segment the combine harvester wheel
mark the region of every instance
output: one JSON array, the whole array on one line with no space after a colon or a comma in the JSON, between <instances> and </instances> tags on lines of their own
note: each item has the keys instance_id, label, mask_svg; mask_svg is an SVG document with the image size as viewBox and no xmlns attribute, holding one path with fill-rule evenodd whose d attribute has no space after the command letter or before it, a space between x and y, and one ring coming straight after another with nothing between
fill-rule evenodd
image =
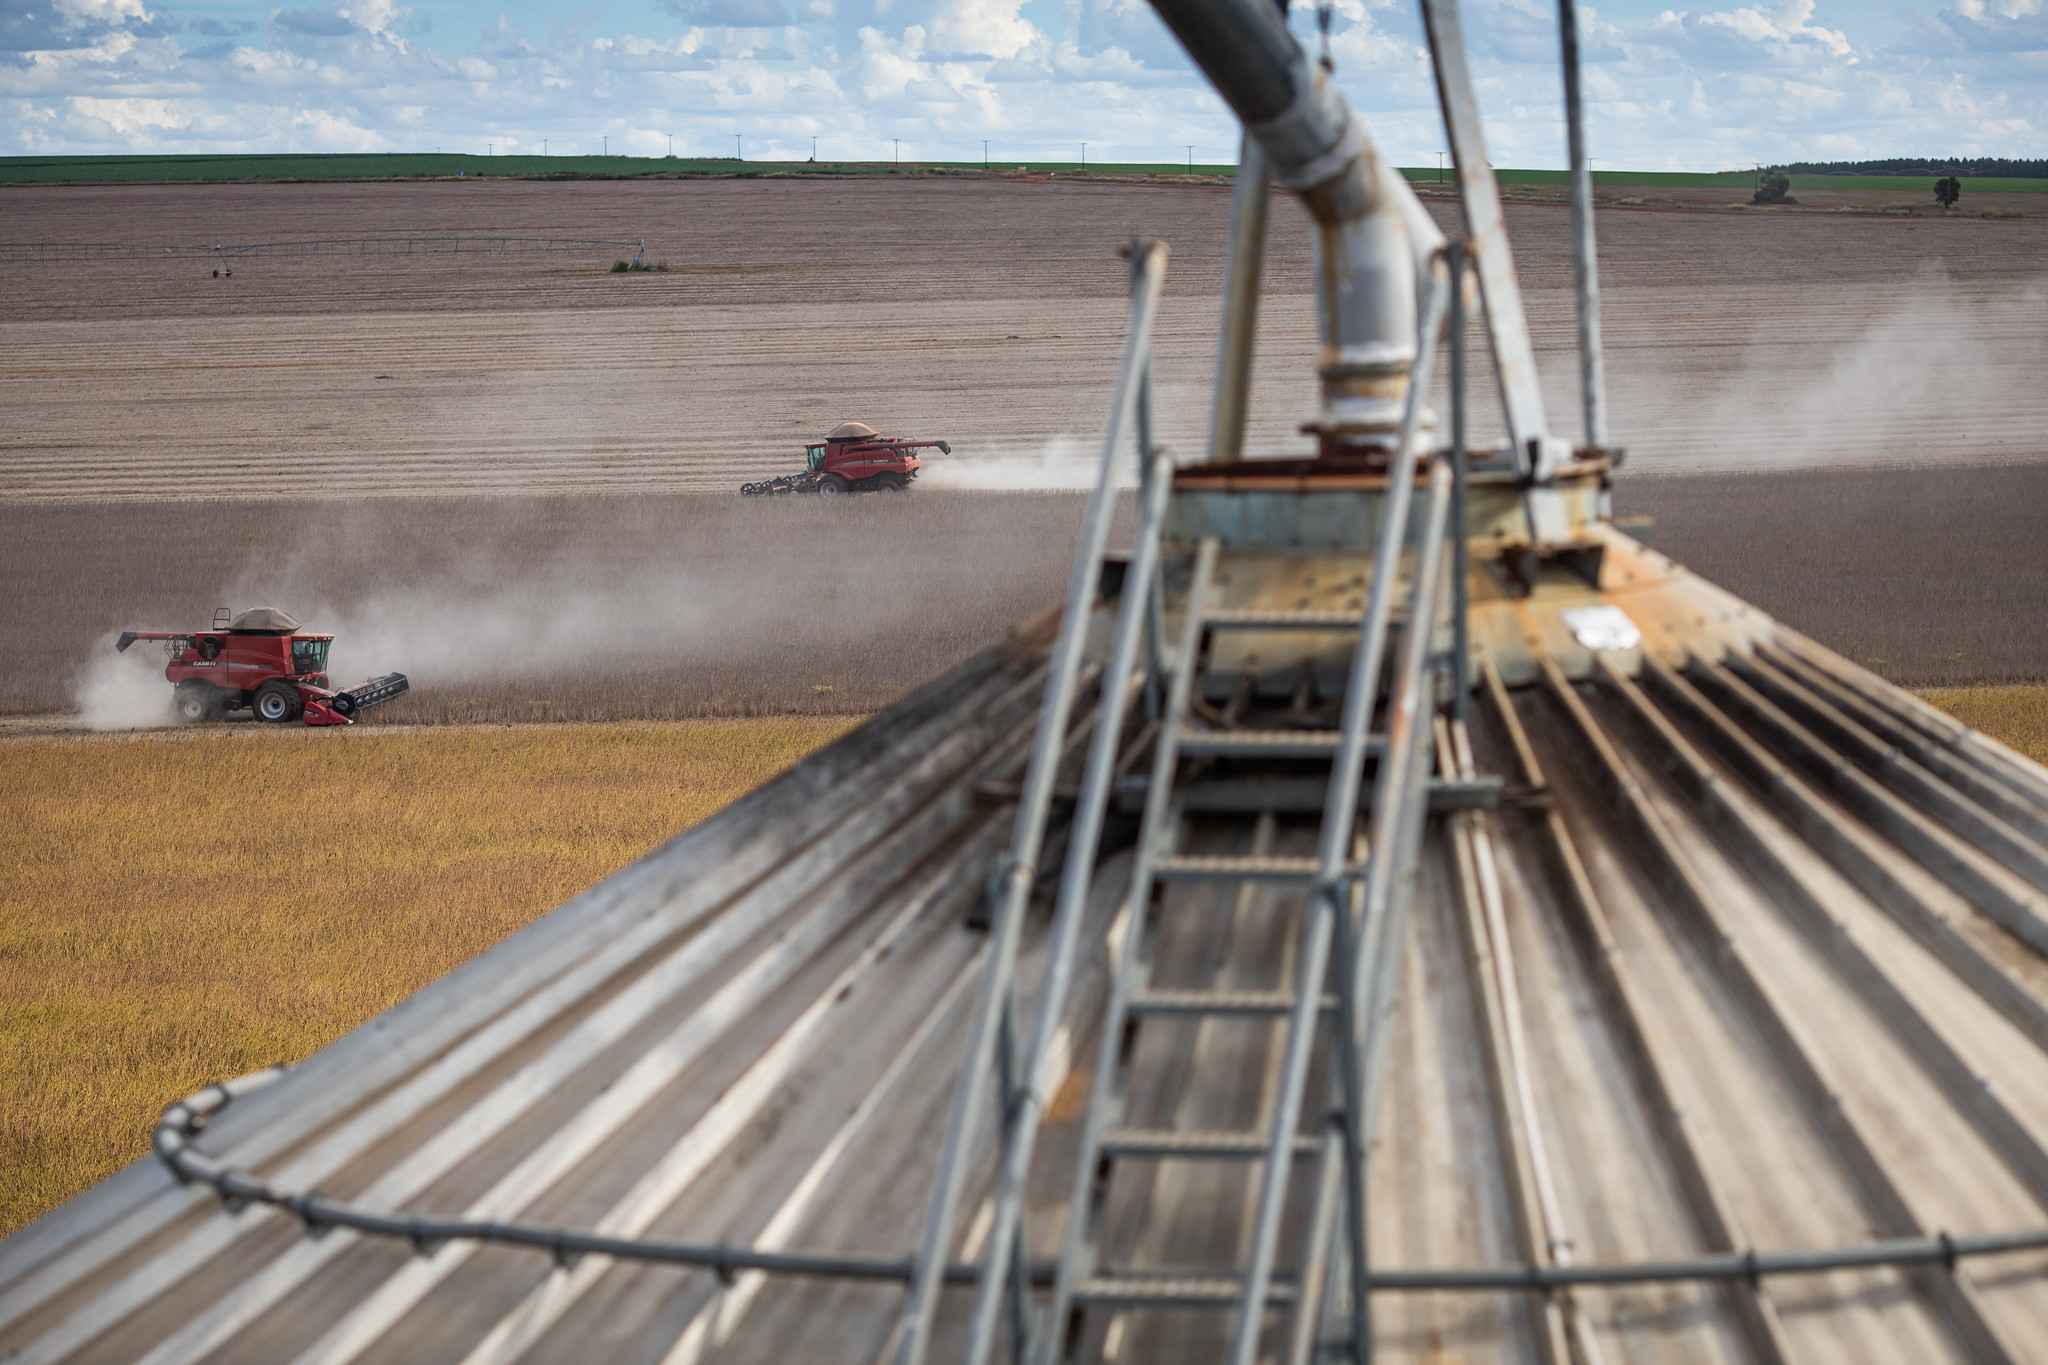
<instances>
[{"instance_id":1,"label":"combine harvester wheel","mask_svg":"<svg viewBox=\"0 0 2048 1365\"><path fill-rule=\"evenodd\" d=\"M280 680L272 679L258 688L252 701L252 708L259 719L272 723L286 723L300 718L303 710L303 702L296 688Z\"/></svg>"}]
</instances>

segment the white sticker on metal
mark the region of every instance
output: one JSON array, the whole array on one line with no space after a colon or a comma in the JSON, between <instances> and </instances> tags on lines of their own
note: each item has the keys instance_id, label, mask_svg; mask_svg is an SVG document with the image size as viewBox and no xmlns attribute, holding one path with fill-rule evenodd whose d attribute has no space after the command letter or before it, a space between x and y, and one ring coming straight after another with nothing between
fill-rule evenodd
<instances>
[{"instance_id":1,"label":"white sticker on metal","mask_svg":"<svg viewBox=\"0 0 2048 1365\"><path fill-rule=\"evenodd\" d=\"M1581 646L1592 651L1628 650L1638 647L1643 640L1639 629L1621 609L1610 605L1566 609L1560 615Z\"/></svg>"}]
</instances>

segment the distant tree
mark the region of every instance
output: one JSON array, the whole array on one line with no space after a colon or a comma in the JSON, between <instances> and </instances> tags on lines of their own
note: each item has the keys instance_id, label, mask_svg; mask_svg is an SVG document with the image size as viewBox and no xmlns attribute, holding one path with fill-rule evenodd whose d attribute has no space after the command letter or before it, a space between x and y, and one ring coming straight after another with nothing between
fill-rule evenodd
<instances>
[{"instance_id":1,"label":"distant tree","mask_svg":"<svg viewBox=\"0 0 2048 1365\"><path fill-rule=\"evenodd\" d=\"M1937 180L1934 186L1934 194L1937 201L1944 209L1952 208L1960 198L1961 182L1956 176L1948 176Z\"/></svg>"},{"instance_id":2,"label":"distant tree","mask_svg":"<svg viewBox=\"0 0 2048 1365\"><path fill-rule=\"evenodd\" d=\"M1770 204L1787 202L1791 185L1790 177L1778 169L1761 171L1757 187L1752 199L1752 204Z\"/></svg>"}]
</instances>

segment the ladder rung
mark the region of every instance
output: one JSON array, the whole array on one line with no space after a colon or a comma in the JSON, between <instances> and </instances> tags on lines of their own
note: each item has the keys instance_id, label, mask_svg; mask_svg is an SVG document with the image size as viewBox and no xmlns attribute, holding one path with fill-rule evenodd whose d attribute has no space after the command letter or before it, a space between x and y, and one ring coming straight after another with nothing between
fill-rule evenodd
<instances>
[{"instance_id":1,"label":"ladder rung","mask_svg":"<svg viewBox=\"0 0 2048 1365\"><path fill-rule=\"evenodd\" d=\"M1113 1129L1103 1135L1100 1148L1103 1155L1125 1158L1258 1160L1267 1157L1269 1150L1267 1135L1251 1131L1146 1129ZM1292 1139L1295 1156L1311 1156L1319 1149L1319 1142L1310 1138Z\"/></svg>"},{"instance_id":2,"label":"ladder rung","mask_svg":"<svg viewBox=\"0 0 2048 1365\"><path fill-rule=\"evenodd\" d=\"M1211 630L1269 630L1344 631L1355 632L1363 626L1364 611L1229 609L1222 609L1205 614L1203 624ZM1402 614L1398 609L1390 614L1390 624L1396 623Z\"/></svg>"},{"instance_id":3,"label":"ladder rung","mask_svg":"<svg viewBox=\"0 0 2048 1365\"><path fill-rule=\"evenodd\" d=\"M1325 777L1298 777L1243 776L1199 780L1176 787L1175 796L1186 814L1208 813L1319 812L1325 808L1329 783ZM1426 787L1430 809L1434 811L1487 808L1505 804L1535 804L1543 795L1523 789L1508 789L1497 776L1465 780L1430 778ZM1137 776L1120 779L1114 796L1121 810L1142 810L1149 790L1149 779Z\"/></svg>"},{"instance_id":4,"label":"ladder rung","mask_svg":"<svg viewBox=\"0 0 2048 1365\"><path fill-rule=\"evenodd\" d=\"M1287 1014L1294 1008L1296 997L1285 991L1149 990L1135 994L1127 1006L1129 1013L1147 1015L1230 1016L1266 1016ZM1320 1005L1325 1010L1336 1008L1336 997L1326 995Z\"/></svg>"},{"instance_id":5,"label":"ladder rung","mask_svg":"<svg viewBox=\"0 0 2048 1365\"><path fill-rule=\"evenodd\" d=\"M1249 855L1175 855L1159 859L1154 865L1154 876L1161 879L1205 881L1274 881L1313 884L1320 866L1316 858L1305 856ZM1366 865L1358 862L1347 867L1343 874L1348 880L1363 876Z\"/></svg>"},{"instance_id":6,"label":"ladder rung","mask_svg":"<svg viewBox=\"0 0 2048 1365\"><path fill-rule=\"evenodd\" d=\"M1076 1288L1075 1300L1088 1304L1137 1307L1236 1308L1245 1290L1240 1278L1233 1276L1206 1276L1192 1275L1175 1277L1105 1274L1085 1280ZM1292 1284L1272 1283L1268 1291L1268 1305L1292 1303L1296 1294Z\"/></svg>"},{"instance_id":7,"label":"ladder rung","mask_svg":"<svg viewBox=\"0 0 2048 1365\"><path fill-rule=\"evenodd\" d=\"M1339 750L1341 732L1336 730L1316 730L1246 729L1225 731L1191 731L1180 736L1179 753L1184 757L1257 757L1261 758L1322 757L1333 755ZM1379 754L1385 751L1385 740L1378 736L1367 736L1363 750L1369 754Z\"/></svg>"}]
</instances>

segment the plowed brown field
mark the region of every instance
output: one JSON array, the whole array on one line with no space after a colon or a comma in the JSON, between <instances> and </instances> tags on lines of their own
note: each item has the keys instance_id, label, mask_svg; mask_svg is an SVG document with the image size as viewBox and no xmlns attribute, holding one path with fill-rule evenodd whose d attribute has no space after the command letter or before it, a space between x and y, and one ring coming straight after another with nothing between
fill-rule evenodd
<instances>
[{"instance_id":1,"label":"plowed brown field","mask_svg":"<svg viewBox=\"0 0 2048 1365\"><path fill-rule=\"evenodd\" d=\"M254 242L429 232L644 239L667 273L611 275L602 256L250 257L221 279L203 256L0 264L0 570L15 588L0 711L66 706L86 643L126 624L199 620L218 601L276 600L361 637L409 603L414 637L486 630L495 660L547 656L536 684L499 666L412 702L418 715L636 715L872 706L1057 596L1077 508L1063 502L930 498L941 481L1013 488L1074 477L1086 465L1041 458L1087 450L1101 424L1123 323L1121 240L1155 234L1173 246L1156 382L1162 438L1186 454L1199 450L1223 264L1225 188L1004 180L425 184L41 188L0 193L0 241ZM2013 220L1620 208L1599 217L1613 430L1630 450L1621 510L1651 510L1680 557L1904 680L2048 677L2048 637L2025 618L2048 588L2038 497L2048 459L2048 226L2034 195L2010 195ZM905 510L868 509L822 530L811 516L683 497L796 467L801 443L848 416L955 444ZM1276 205L1252 433L1255 449L1292 452L1314 393L1308 242L1295 207ZM1515 203L1507 212L1557 428L1577 432L1566 214L1556 205ZM576 606L618 586L627 635L603 634L582 668ZM1719 477L1757 470L1807 471L1784 481ZM377 666L418 666L418 646ZM555 632L518 639L520 619Z\"/></svg>"},{"instance_id":2,"label":"plowed brown field","mask_svg":"<svg viewBox=\"0 0 2048 1365\"><path fill-rule=\"evenodd\" d=\"M199 257L1 265L0 384L10 417L0 435L0 497L15 500L598 490L721 490L792 465L800 442L848 416L953 441L961 464L1024 456L1099 429L1123 319L1118 242L1144 232L1174 248L1158 356L1163 437L1186 450L1198 446L1221 281L1225 189L1045 181L456 183L16 190L5 194L0 241L215 242L361 237L415 230L645 238L668 274L609 275L593 257L249 257L223 280ZM1620 210L1600 219L1614 425L1645 472L1783 465L2014 461L2047 451L2048 222ZM1259 448L1291 450L1311 396L1314 346L1306 235L1292 206L1277 206L1253 434ZM1544 371L1564 430L1576 430L1565 213L1550 205L1512 205L1509 216Z\"/></svg>"}]
</instances>

